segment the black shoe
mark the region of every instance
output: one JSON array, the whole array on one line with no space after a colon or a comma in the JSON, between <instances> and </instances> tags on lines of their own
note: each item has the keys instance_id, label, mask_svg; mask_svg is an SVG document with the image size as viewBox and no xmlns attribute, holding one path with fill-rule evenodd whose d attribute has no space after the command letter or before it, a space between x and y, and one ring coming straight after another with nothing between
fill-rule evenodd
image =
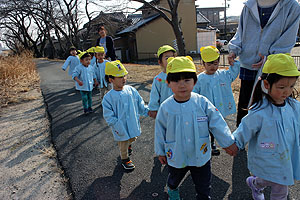
<instances>
[{"instance_id":1,"label":"black shoe","mask_svg":"<svg viewBox=\"0 0 300 200\"><path fill-rule=\"evenodd\" d=\"M220 154L220 150L214 145L212 145L212 152L211 150L212 156L219 156Z\"/></svg>"},{"instance_id":2,"label":"black shoe","mask_svg":"<svg viewBox=\"0 0 300 200\"><path fill-rule=\"evenodd\" d=\"M88 109L84 109L84 114L88 114L89 113Z\"/></svg>"},{"instance_id":3,"label":"black shoe","mask_svg":"<svg viewBox=\"0 0 300 200\"><path fill-rule=\"evenodd\" d=\"M131 170L135 168L135 166L129 158L127 159L122 160L122 164L123 168L127 170Z\"/></svg>"},{"instance_id":4,"label":"black shoe","mask_svg":"<svg viewBox=\"0 0 300 200\"><path fill-rule=\"evenodd\" d=\"M129 145L128 150L128 156L131 156L132 154L132 149L131 145Z\"/></svg>"},{"instance_id":5,"label":"black shoe","mask_svg":"<svg viewBox=\"0 0 300 200\"><path fill-rule=\"evenodd\" d=\"M93 109L90 107L86 110L88 110L88 113L93 113Z\"/></svg>"}]
</instances>

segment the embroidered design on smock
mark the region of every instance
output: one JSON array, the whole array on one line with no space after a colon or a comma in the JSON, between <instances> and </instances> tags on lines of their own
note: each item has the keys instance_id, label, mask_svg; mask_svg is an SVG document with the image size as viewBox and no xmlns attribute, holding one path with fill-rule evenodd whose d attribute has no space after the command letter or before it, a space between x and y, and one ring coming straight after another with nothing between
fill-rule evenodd
<instances>
[{"instance_id":1,"label":"embroidered design on smock","mask_svg":"<svg viewBox=\"0 0 300 200\"><path fill-rule=\"evenodd\" d=\"M168 158L171 159L172 159L173 155L173 153L171 149L168 149L167 153L166 153Z\"/></svg>"},{"instance_id":2,"label":"embroidered design on smock","mask_svg":"<svg viewBox=\"0 0 300 200\"><path fill-rule=\"evenodd\" d=\"M156 79L158 82L167 83L167 81L160 78L156 77Z\"/></svg>"}]
</instances>

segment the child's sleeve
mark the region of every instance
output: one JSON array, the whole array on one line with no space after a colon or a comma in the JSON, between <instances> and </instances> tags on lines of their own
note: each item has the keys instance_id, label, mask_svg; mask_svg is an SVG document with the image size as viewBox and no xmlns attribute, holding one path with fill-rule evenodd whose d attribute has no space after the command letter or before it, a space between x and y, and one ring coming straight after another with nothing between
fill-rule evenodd
<instances>
[{"instance_id":1,"label":"child's sleeve","mask_svg":"<svg viewBox=\"0 0 300 200\"><path fill-rule=\"evenodd\" d=\"M229 66L229 69L227 70L222 71L224 72L227 80L228 80L232 83L237 77L239 73L240 69L240 63L239 61L235 61L233 66Z\"/></svg>"},{"instance_id":2,"label":"child's sleeve","mask_svg":"<svg viewBox=\"0 0 300 200\"><path fill-rule=\"evenodd\" d=\"M160 92L159 88L158 81L157 82L155 77L153 80L151 91L150 94L149 109L152 111L156 111L158 110L160 105L159 102L160 97L159 90Z\"/></svg>"},{"instance_id":3,"label":"child's sleeve","mask_svg":"<svg viewBox=\"0 0 300 200\"><path fill-rule=\"evenodd\" d=\"M165 149L166 133L167 121L167 117L162 108L160 107L158 111L157 116L155 122L155 136L154 140L155 146L155 154L159 156L165 156Z\"/></svg>"},{"instance_id":4,"label":"child's sleeve","mask_svg":"<svg viewBox=\"0 0 300 200\"><path fill-rule=\"evenodd\" d=\"M80 73L80 69L77 65L74 70L72 75L72 79L76 80L75 79L75 77L79 77Z\"/></svg>"},{"instance_id":5,"label":"child's sleeve","mask_svg":"<svg viewBox=\"0 0 300 200\"><path fill-rule=\"evenodd\" d=\"M218 109L208 100L206 100L206 112L209 122L209 130L214 136L220 145L221 147L225 148L233 144L234 143L234 139L228 126Z\"/></svg>"},{"instance_id":6,"label":"child's sleeve","mask_svg":"<svg viewBox=\"0 0 300 200\"><path fill-rule=\"evenodd\" d=\"M137 102L138 109L138 113L144 116L148 116L149 109L147 105L145 105L145 103L143 99L135 88L133 88L135 93L135 95L138 101Z\"/></svg>"},{"instance_id":7,"label":"child's sleeve","mask_svg":"<svg viewBox=\"0 0 300 200\"><path fill-rule=\"evenodd\" d=\"M63 70L65 71L68 67L70 64L71 60L70 55L64 63L62 67Z\"/></svg>"},{"instance_id":8,"label":"child's sleeve","mask_svg":"<svg viewBox=\"0 0 300 200\"><path fill-rule=\"evenodd\" d=\"M241 149L245 148L245 145L249 142L251 138L255 137L255 135L260 131L261 123L262 125L262 120L259 116L251 114L247 114L242 120L239 126L233 133L233 135L235 139L236 145L237 145L239 149Z\"/></svg>"},{"instance_id":9,"label":"child's sleeve","mask_svg":"<svg viewBox=\"0 0 300 200\"><path fill-rule=\"evenodd\" d=\"M103 117L106 121L109 126L113 127L113 130L117 132L117 134L122 134L126 133L126 132L123 125L121 119L122 119L122 115L119 120L118 117L115 113L113 109L113 107L110 102L112 102L108 95L105 95L102 102L103 112Z\"/></svg>"}]
</instances>

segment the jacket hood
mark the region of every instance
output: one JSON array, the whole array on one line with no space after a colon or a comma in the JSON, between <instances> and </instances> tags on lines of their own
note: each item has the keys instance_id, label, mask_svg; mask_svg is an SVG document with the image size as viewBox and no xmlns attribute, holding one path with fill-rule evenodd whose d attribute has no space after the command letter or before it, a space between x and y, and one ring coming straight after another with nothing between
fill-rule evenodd
<instances>
[{"instance_id":1,"label":"jacket hood","mask_svg":"<svg viewBox=\"0 0 300 200\"><path fill-rule=\"evenodd\" d=\"M250 9L251 9L255 6L257 5L257 0L246 0L248 1L244 2L245 6L246 6ZM294 1L296 0L279 0L280 1L277 3L281 3L281 7L290 2Z\"/></svg>"}]
</instances>

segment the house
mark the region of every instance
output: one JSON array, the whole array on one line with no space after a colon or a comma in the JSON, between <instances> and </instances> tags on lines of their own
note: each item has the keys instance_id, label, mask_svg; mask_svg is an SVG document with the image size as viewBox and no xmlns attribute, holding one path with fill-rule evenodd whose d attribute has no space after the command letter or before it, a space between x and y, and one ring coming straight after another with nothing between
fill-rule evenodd
<instances>
[{"instance_id":1,"label":"house","mask_svg":"<svg viewBox=\"0 0 300 200\"><path fill-rule=\"evenodd\" d=\"M142 18L136 23L117 33L116 36L119 38L115 38L115 47L117 54L121 56L123 62L135 61L142 59L149 59L154 58L158 48L164 44L168 44L172 46L176 46L176 41L174 33L171 25L166 22L157 12L146 6L142 6L139 10L142 11ZM196 38L197 29L196 18L196 13L195 0L181 0L178 7L178 14L181 20L181 27L182 29L186 47L186 52L191 52L196 51L197 47ZM150 2L165 8L169 8L167 0L155 0Z\"/></svg>"}]
</instances>

